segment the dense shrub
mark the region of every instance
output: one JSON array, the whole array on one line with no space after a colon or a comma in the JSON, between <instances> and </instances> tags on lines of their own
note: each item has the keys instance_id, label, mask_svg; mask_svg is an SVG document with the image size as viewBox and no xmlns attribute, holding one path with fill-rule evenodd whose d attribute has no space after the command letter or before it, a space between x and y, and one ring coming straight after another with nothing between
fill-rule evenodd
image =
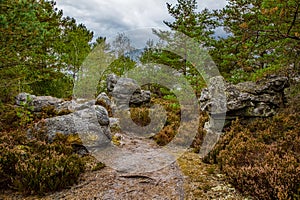
<instances>
[{"instance_id":1,"label":"dense shrub","mask_svg":"<svg viewBox=\"0 0 300 200\"><path fill-rule=\"evenodd\" d=\"M222 170L227 176L228 180L238 189L244 193L249 194L258 199L296 199L300 197L300 131L299 127L300 117L299 111L293 114L287 113L283 113L268 119L259 119L247 124L243 124L238 120L233 123L230 130L226 132L222 138L211 153L206 157L206 161L217 162Z\"/></svg>"},{"instance_id":2,"label":"dense shrub","mask_svg":"<svg viewBox=\"0 0 300 200\"><path fill-rule=\"evenodd\" d=\"M32 139L28 139L25 132L21 130L16 130L9 132L0 132L0 167L1 187L10 187L28 194L31 193L44 194L44 193L61 189L76 183L80 175L84 170L84 162L81 157L73 153L72 145L65 142L68 140L61 138L66 136L58 135L53 143L49 144L45 140L41 140L42 137Z\"/></svg>"},{"instance_id":3,"label":"dense shrub","mask_svg":"<svg viewBox=\"0 0 300 200\"><path fill-rule=\"evenodd\" d=\"M171 95L166 95L165 98L152 98L151 102L155 104L159 104L164 107L167 113L167 121L166 119L165 125L153 138L156 142L158 144L162 146L163 146L169 143L174 137L177 133L180 125L180 119L181 115L180 106L176 98L177 97L171 98Z\"/></svg>"}]
</instances>

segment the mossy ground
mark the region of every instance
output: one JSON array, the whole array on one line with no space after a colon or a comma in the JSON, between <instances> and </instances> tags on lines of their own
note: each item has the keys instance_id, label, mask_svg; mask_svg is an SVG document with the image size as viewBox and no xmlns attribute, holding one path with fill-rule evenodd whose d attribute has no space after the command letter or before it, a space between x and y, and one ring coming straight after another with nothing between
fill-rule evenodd
<instances>
[{"instance_id":1,"label":"mossy ground","mask_svg":"<svg viewBox=\"0 0 300 200\"><path fill-rule=\"evenodd\" d=\"M190 151L183 154L177 161L181 170L185 177L184 181L185 199L189 200L190 199L197 199L201 200L206 199L226 199L237 200L248 199L241 195L229 184L225 180L224 176L220 172L217 165L213 164L207 164L203 163L199 155L199 154Z\"/></svg>"}]
</instances>

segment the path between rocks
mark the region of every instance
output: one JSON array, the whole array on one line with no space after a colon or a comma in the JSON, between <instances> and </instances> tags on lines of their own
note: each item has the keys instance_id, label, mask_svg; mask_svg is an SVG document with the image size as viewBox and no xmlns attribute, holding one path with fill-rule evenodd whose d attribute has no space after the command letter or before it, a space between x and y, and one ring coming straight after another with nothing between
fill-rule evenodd
<instances>
[{"instance_id":1,"label":"path between rocks","mask_svg":"<svg viewBox=\"0 0 300 200\"><path fill-rule=\"evenodd\" d=\"M98 152L95 150L93 154L96 158L101 156L110 164L106 167L97 171L89 171L83 174L79 183L71 188L67 189L44 196L40 199L93 199L110 200L129 199L137 200L144 199L162 200L207 199L248 199L241 196L228 184L224 181L224 177L220 174L215 166L209 165L202 163L199 155L191 152L185 152L178 160L172 155L163 150L154 143L154 141L146 138L140 138L128 133L122 134L121 147L118 147L119 152L107 150ZM25 197L16 194L14 195L3 195L1 199L37 199L37 197ZM103 157L103 152L108 153ZM110 155L109 153L115 153Z\"/></svg>"}]
</instances>

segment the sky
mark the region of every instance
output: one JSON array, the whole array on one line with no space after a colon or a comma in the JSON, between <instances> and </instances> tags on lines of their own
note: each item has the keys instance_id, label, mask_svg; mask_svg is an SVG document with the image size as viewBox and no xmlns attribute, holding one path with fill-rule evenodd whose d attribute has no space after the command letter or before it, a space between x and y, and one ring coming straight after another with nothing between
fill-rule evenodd
<instances>
[{"instance_id":1,"label":"sky","mask_svg":"<svg viewBox=\"0 0 300 200\"><path fill-rule=\"evenodd\" d=\"M168 13L166 5L167 2L174 5L178 1L174 0L117 0L57 0L57 5L58 9L62 9L65 16L69 16L75 18L78 23L82 23L90 30L94 32L94 36L110 37L114 37L119 33L125 33L130 30L133 35L135 29L150 28L163 29L167 28L163 23L163 21L172 21L172 17ZM197 2L199 10L206 8L213 9L223 8L226 3L226 0L201 0Z\"/></svg>"}]
</instances>

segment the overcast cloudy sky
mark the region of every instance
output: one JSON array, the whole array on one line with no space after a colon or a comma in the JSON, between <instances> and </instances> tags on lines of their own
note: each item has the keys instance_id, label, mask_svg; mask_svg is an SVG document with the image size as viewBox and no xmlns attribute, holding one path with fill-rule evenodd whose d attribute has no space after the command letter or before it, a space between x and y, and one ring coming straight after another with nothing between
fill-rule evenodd
<instances>
[{"instance_id":1,"label":"overcast cloudy sky","mask_svg":"<svg viewBox=\"0 0 300 200\"><path fill-rule=\"evenodd\" d=\"M57 7L63 10L65 16L74 17L78 23L84 23L88 29L94 31L95 36L113 37L118 33L139 28L149 27L164 28L163 20L169 21L173 20L168 13L166 6L166 2L173 4L176 4L177 0L101 0L57 0ZM208 8L211 9L221 8L226 4L226 0L200 0L198 3L198 9Z\"/></svg>"}]
</instances>

